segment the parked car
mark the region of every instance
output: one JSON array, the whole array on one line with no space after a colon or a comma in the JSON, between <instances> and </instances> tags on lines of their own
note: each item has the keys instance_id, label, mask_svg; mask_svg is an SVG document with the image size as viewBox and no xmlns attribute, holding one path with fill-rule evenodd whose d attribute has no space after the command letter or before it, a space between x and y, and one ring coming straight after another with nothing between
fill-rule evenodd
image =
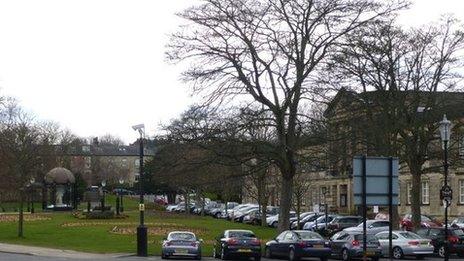
<instances>
[{"instance_id":1,"label":"parked car","mask_svg":"<svg viewBox=\"0 0 464 261\"><path fill-rule=\"evenodd\" d=\"M271 216L266 219L268 226L276 228L278 226L278 222L279 216L277 213L277 215ZM290 214L290 218L296 217L296 212L292 211L290 211L289 216Z\"/></svg>"},{"instance_id":2,"label":"parked car","mask_svg":"<svg viewBox=\"0 0 464 261\"><path fill-rule=\"evenodd\" d=\"M298 220L295 220L291 222L290 229L294 230L303 229L304 225L308 222L312 222L316 220L318 218L324 214L320 213L315 213L313 212L308 215L304 216L301 220L300 218L299 226L297 226Z\"/></svg>"},{"instance_id":3,"label":"parked car","mask_svg":"<svg viewBox=\"0 0 464 261\"><path fill-rule=\"evenodd\" d=\"M464 217L459 217L455 219L454 219L451 224L451 227L458 228L459 228L463 229L464 227Z\"/></svg>"},{"instance_id":4,"label":"parked car","mask_svg":"<svg viewBox=\"0 0 464 261\"><path fill-rule=\"evenodd\" d=\"M420 236L431 240L431 244L432 244L434 248L434 252L439 254L440 258L445 256L445 244L444 246L445 238L445 228L421 228L416 233ZM462 229L456 228L449 228L448 231L448 241L450 245L449 252L451 254L457 254L459 257L464 258L464 233Z\"/></svg>"},{"instance_id":5,"label":"parked car","mask_svg":"<svg viewBox=\"0 0 464 261\"><path fill-rule=\"evenodd\" d=\"M216 218L220 218L222 214L222 213L225 209L225 204L221 203L219 203L216 208L214 208L209 211L209 215L210 215Z\"/></svg>"},{"instance_id":6,"label":"parked car","mask_svg":"<svg viewBox=\"0 0 464 261\"><path fill-rule=\"evenodd\" d=\"M405 231L399 230L392 232L392 257L395 259L401 259L405 256L414 256L418 259L422 259L424 256L434 254L434 248L432 244L430 239L426 239L410 231ZM389 255L389 232L387 231L385 232L379 232L376 236L379 241L382 248L382 253L385 257Z\"/></svg>"},{"instance_id":7,"label":"parked car","mask_svg":"<svg viewBox=\"0 0 464 261\"><path fill-rule=\"evenodd\" d=\"M381 220L367 220L366 223L366 230L368 234L374 234L374 235L380 232L387 231L389 230L389 221ZM363 222L358 225L359 226L346 228L342 231L351 232L363 232Z\"/></svg>"},{"instance_id":8,"label":"parked car","mask_svg":"<svg viewBox=\"0 0 464 261\"><path fill-rule=\"evenodd\" d=\"M236 214L237 213L245 209L254 206L258 206L255 204L240 204L231 209L227 209L226 214L225 212L226 218L226 219L231 220Z\"/></svg>"},{"instance_id":9,"label":"parked car","mask_svg":"<svg viewBox=\"0 0 464 261\"><path fill-rule=\"evenodd\" d=\"M166 211L171 212L175 210L178 206L178 204L172 204L174 205L169 205L166 207Z\"/></svg>"},{"instance_id":10,"label":"parked car","mask_svg":"<svg viewBox=\"0 0 464 261\"><path fill-rule=\"evenodd\" d=\"M266 243L265 250L265 254L266 258L271 258L276 256L281 257L288 257L288 260L298 260L304 257L319 257L323 261L327 260L331 253L330 243L317 233L316 232L295 230L296 231L284 231L273 240Z\"/></svg>"},{"instance_id":11,"label":"parked car","mask_svg":"<svg viewBox=\"0 0 464 261\"><path fill-rule=\"evenodd\" d=\"M261 242L252 231L248 230L226 230L216 238L213 248L213 257L218 258L225 260L231 257L253 257L255 261L261 260Z\"/></svg>"},{"instance_id":12,"label":"parked car","mask_svg":"<svg viewBox=\"0 0 464 261\"><path fill-rule=\"evenodd\" d=\"M201 244L202 240L197 238L195 234L190 232L184 231L175 231L168 234L167 238L163 241L162 246L162 260L173 256L178 257L192 257L198 260L202 259L201 258Z\"/></svg>"},{"instance_id":13,"label":"parked car","mask_svg":"<svg viewBox=\"0 0 464 261\"><path fill-rule=\"evenodd\" d=\"M358 216L337 216L328 224L328 228L327 229L329 234L332 235L346 228L356 226L360 223L362 222L362 217Z\"/></svg>"},{"instance_id":14,"label":"parked car","mask_svg":"<svg viewBox=\"0 0 464 261\"><path fill-rule=\"evenodd\" d=\"M117 189L113 189L113 194L120 195L135 195L135 192L132 191L127 189L119 188L115 188Z\"/></svg>"},{"instance_id":15,"label":"parked car","mask_svg":"<svg viewBox=\"0 0 464 261\"><path fill-rule=\"evenodd\" d=\"M246 215L243 219L244 224L245 223L257 225L261 223L261 219L262 215L261 211L258 209L253 211L252 211ZM265 212L266 218L270 216L278 214L279 207L269 206L266 209L266 214Z\"/></svg>"},{"instance_id":16,"label":"parked car","mask_svg":"<svg viewBox=\"0 0 464 261\"><path fill-rule=\"evenodd\" d=\"M245 208L239 211L234 212L234 218L233 216L234 221L239 222L243 222L243 218L250 213L254 211L260 210L258 206L250 206L252 207Z\"/></svg>"},{"instance_id":17,"label":"parked car","mask_svg":"<svg viewBox=\"0 0 464 261\"><path fill-rule=\"evenodd\" d=\"M297 224L298 219L296 215L295 216L295 217L290 218L290 229L297 229L296 222ZM311 215L312 215L316 212L302 212L304 213L300 213L299 219L300 217L300 223L306 216Z\"/></svg>"},{"instance_id":18,"label":"parked car","mask_svg":"<svg viewBox=\"0 0 464 261\"><path fill-rule=\"evenodd\" d=\"M423 228L442 227L442 225L440 222L436 221L435 221L431 218L425 215L421 215L421 227ZM406 214L402 219L400 222L400 228L403 230L411 231L413 227L412 222L412 215L410 214Z\"/></svg>"},{"instance_id":19,"label":"parked car","mask_svg":"<svg viewBox=\"0 0 464 261\"><path fill-rule=\"evenodd\" d=\"M328 223L332 221L336 216L337 215L327 215L327 220L325 215L321 215L316 219L314 221L306 222L303 227L304 230L308 230L315 231L325 230Z\"/></svg>"},{"instance_id":20,"label":"parked car","mask_svg":"<svg viewBox=\"0 0 464 261\"><path fill-rule=\"evenodd\" d=\"M347 261L353 258L359 258L363 257L363 233L356 231L347 231L343 230L333 235L330 240L330 246L332 250L332 256L337 258L341 258L343 261ZM378 261L382 254L382 249L378 240L374 234L367 234L366 255L373 261Z\"/></svg>"}]
</instances>

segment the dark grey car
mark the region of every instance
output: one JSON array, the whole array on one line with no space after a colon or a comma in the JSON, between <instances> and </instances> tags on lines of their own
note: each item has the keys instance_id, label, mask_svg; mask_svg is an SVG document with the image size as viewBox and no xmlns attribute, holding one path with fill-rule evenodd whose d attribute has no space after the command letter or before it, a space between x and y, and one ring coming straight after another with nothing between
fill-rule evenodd
<instances>
[{"instance_id":1,"label":"dark grey car","mask_svg":"<svg viewBox=\"0 0 464 261\"><path fill-rule=\"evenodd\" d=\"M330 241L330 245L332 250L332 256L335 257L340 258L345 261L350 260L354 258L363 258L363 237L362 233L356 232L351 232L341 231L332 236ZM378 240L373 234L367 234L367 246L366 253L367 257L371 260L376 261L382 256L382 249Z\"/></svg>"}]
</instances>

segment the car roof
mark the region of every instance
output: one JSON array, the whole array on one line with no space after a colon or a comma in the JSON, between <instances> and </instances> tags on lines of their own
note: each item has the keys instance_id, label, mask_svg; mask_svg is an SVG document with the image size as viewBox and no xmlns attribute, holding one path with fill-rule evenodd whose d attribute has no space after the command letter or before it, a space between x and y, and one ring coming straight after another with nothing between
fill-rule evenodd
<instances>
[{"instance_id":1,"label":"car roof","mask_svg":"<svg viewBox=\"0 0 464 261\"><path fill-rule=\"evenodd\" d=\"M188 231L172 231L167 235L180 233L185 234L189 234L196 235L192 232Z\"/></svg>"},{"instance_id":2,"label":"car roof","mask_svg":"<svg viewBox=\"0 0 464 261\"><path fill-rule=\"evenodd\" d=\"M255 233L250 230L238 229L228 229L230 230L225 230L226 233L231 232L246 232Z\"/></svg>"}]
</instances>

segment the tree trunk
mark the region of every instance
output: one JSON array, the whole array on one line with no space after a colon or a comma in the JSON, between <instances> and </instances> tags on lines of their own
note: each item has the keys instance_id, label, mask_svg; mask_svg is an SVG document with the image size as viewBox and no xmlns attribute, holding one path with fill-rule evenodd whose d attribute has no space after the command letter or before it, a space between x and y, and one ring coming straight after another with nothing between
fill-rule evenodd
<instances>
[{"instance_id":1,"label":"tree trunk","mask_svg":"<svg viewBox=\"0 0 464 261\"><path fill-rule=\"evenodd\" d=\"M411 170L412 179L411 188L411 210L412 218L413 230L416 230L420 228L421 220L421 208L420 210L421 202L421 175L420 171L414 171L412 167Z\"/></svg>"},{"instance_id":2,"label":"tree trunk","mask_svg":"<svg viewBox=\"0 0 464 261\"><path fill-rule=\"evenodd\" d=\"M284 175L285 176L282 176L281 188L280 207L279 212L278 231L279 233L289 229L289 215L291 207L292 197L293 175L289 177Z\"/></svg>"}]
</instances>

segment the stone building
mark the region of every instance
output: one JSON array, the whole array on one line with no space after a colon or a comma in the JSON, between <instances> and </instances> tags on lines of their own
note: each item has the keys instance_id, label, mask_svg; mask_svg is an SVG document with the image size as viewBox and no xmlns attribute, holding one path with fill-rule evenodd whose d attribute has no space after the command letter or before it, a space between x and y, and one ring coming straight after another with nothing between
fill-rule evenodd
<instances>
[{"instance_id":1,"label":"stone building","mask_svg":"<svg viewBox=\"0 0 464 261\"><path fill-rule=\"evenodd\" d=\"M320 157L324 164L323 170L307 171L306 178L310 181L308 191L304 201L304 210L313 210L315 206L327 203L330 211L347 214L356 214L360 212L354 204L352 169L353 156L365 154L372 156L390 156L385 145L376 140L369 142L366 136L370 135L374 137L379 128L388 128L376 119L372 122L366 122L365 113L359 104L361 98L371 104L375 104L371 101L383 95L375 92L360 94L342 89L333 99L325 112L325 116L329 123L329 141L324 146L324 155ZM450 217L464 216L464 93L436 93L443 101L444 111L449 115L454 125L450 147L450 158L449 183L453 190L454 196L449 211ZM423 166L426 173L421 176L420 198L422 203L421 208L421 213L440 218L444 213L443 205L439 198L439 191L444 182L442 156L443 152L439 136L438 129L433 140L425 150L427 160ZM399 183L399 202L398 211L400 216L411 212L411 175L405 163L401 160ZM421 117L421 113L427 112L428 108L419 106L417 108L418 113L417 117ZM380 207L380 211L387 210ZM372 207L369 213L372 214Z\"/></svg>"}]
</instances>

